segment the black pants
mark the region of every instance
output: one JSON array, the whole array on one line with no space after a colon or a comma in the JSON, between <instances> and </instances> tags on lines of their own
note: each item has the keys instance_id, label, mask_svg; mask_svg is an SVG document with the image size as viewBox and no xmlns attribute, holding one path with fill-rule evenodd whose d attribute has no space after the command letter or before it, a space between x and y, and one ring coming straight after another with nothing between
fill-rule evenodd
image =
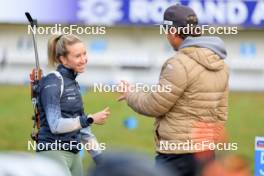
<instances>
[{"instance_id":1,"label":"black pants","mask_svg":"<svg viewBox=\"0 0 264 176\"><path fill-rule=\"evenodd\" d=\"M156 159L156 163L157 167L162 167L167 170L168 170L175 176L195 176L199 175L204 166L214 159L214 153L213 151L209 151L207 152L201 152L193 154L194 153L186 154L166 154L158 153L155 159Z\"/></svg>"}]
</instances>

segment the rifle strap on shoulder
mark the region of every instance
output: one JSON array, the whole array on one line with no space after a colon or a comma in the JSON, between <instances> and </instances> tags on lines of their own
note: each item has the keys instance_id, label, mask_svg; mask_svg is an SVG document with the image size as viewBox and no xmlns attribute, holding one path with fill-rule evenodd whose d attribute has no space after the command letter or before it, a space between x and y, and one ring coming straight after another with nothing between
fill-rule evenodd
<instances>
[{"instance_id":1,"label":"rifle strap on shoulder","mask_svg":"<svg viewBox=\"0 0 264 176\"><path fill-rule=\"evenodd\" d=\"M60 72L56 71L52 71L48 74L55 74L61 81L61 89L60 96L61 98L64 90L64 81L62 75L61 76Z\"/></svg>"}]
</instances>

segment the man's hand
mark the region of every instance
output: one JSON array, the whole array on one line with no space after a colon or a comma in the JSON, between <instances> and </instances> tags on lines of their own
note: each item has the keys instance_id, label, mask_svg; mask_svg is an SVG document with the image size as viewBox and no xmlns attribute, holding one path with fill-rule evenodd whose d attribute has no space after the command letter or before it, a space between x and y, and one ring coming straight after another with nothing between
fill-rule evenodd
<instances>
[{"instance_id":1,"label":"man's hand","mask_svg":"<svg viewBox=\"0 0 264 176\"><path fill-rule=\"evenodd\" d=\"M132 91L132 88L128 82L124 80L121 80L121 81L118 86L118 92L122 94L117 100L118 101L120 101L125 100Z\"/></svg>"},{"instance_id":2,"label":"man's hand","mask_svg":"<svg viewBox=\"0 0 264 176\"><path fill-rule=\"evenodd\" d=\"M104 110L91 115L93 119L95 124L101 125L105 123L107 119L110 114L109 107L105 108Z\"/></svg>"}]
</instances>

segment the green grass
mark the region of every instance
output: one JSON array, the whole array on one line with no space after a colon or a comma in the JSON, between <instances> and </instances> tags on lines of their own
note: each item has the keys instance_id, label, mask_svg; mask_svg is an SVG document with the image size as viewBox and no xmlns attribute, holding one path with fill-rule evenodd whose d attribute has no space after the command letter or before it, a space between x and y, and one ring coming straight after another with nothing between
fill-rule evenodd
<instances>
[{"instance_id":1,"label":"green grass","mask_svg":"<svg viewBox=\"0 0 264 176\"><path fill-rule=\"evenodd\" d=\"M141 116L132 111L124 102L120 103L116 101L118 94L112 93L99 93L87 92L83 98L84 100L86 112L93 113L103 109L104 107L109 106L111 111L111 115L108 121L105 125L99 126L94 125L93 130L100 142L105 142L107 149L116 148L121 148L137 150L151 156L155 155L154 154L153 123L154 119ZM31 118L32 112L32 108L30 99L29 88L24 86L0 86L0 135L1 133L0 148L1 151L27 151L27 141L30 140L29 133L30 135L32 124ZM229 100L229 118L227 124L227 131L229 136L230 142L238 142L238 151L234 152L241 154L249 159L252 168L254 157L254 140L255 136L264 136L263 120L264 116L264 93L231 93ZM123 120L129 116L136 116L138 120L138 128L131 130L126 129L123 124ZM85 163L90 163L90 158L87 153L85 156Z\"/></svg>"}]
</instances>

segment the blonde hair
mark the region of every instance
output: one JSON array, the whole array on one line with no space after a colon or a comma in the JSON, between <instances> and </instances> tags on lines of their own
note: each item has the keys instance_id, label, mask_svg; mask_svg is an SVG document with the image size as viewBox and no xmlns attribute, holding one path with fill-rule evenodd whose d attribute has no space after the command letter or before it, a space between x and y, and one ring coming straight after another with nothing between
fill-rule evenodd
<instances>
[{"instance_id":1,"label":"blonde hair","mask_svg":"<svg viewBox=\"0 0 264 176\"><path fill-rule=\"evenodd\" d=\"M68 53L66 46L73 45L73 44L82 42L77 36L73 35L58 35L51 37L48 42L48 57L49 65L54 66L55 66L61 63L60 59L59 58L60 56L64 56L66 57Z\"/></svg>"}]
</instances>

